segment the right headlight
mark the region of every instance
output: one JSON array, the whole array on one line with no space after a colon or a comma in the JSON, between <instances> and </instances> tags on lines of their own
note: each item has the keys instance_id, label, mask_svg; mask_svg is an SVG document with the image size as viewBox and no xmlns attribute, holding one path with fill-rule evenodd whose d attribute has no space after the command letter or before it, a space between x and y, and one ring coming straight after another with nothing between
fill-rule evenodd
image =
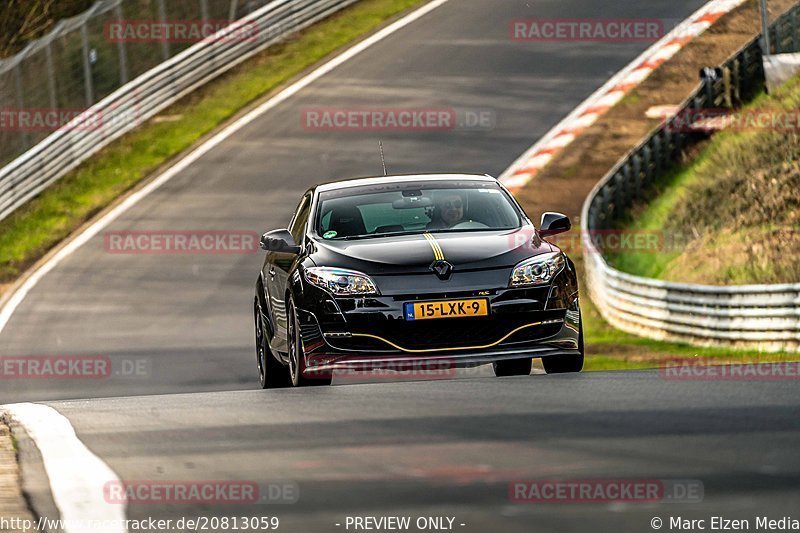
<instances>
[{"instance_id":1,"label":"right headlight","mask_svg":"<svg viewBox=\"0 0 800 533\"><path fill-rule=\"evenodd\" d=\"M552 280L564 267L566 260L562 252L555 252L538 255L521 262L514 267L509 284L510 287L525 287L549 284Z\"/></svg>"}]
</instances>

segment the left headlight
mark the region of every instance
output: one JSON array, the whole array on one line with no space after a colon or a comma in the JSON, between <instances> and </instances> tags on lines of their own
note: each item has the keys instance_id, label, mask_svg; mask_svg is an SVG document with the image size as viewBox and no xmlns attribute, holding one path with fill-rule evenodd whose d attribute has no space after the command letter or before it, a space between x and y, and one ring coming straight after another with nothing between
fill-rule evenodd
<instances>
[{"instance_id":1,"label":"left headlight","mask_svg":"<svg viewBox=\"0 0 800 533\"><path fill-rule=\"evenodd\" d=\"M379 294L376 286L372 280L365 274L355 271L337 268L319 267L312 267L305 270L306 278L309 282L338 296L354 296L375 295Z\"/></svg>"},{"instance_id":2,"label":"left headlight","mask_svg":"<svg viewBox=\"0 0 800 533\"><path fill-rule=\"evenodd\" d=\"M523 287L549 284L552 280L563 268L566 262L564 255L560 252L554 252L535 256L521 262L514 267L509 284L512 287Z\"/></svg>"}]
</instances>

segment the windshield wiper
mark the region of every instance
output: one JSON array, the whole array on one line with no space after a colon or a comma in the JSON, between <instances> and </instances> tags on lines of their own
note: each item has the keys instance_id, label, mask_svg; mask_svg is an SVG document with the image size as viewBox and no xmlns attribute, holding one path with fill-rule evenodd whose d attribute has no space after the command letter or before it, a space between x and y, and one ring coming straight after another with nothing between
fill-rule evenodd
<instances>
[{"instance_id":1,"label":"windshield wiper","mask_svg":"<svg viewBox=\"0 0 800 533\"><path fill-rule=\"evenodd\" d=\"M474 228L452 229L440 229L428 230L432 233L447 233L470 232L476 232L499 231L506 231L515 229L519 229L511 227L513 228Z\"/></svg>"},{"instance_id":2,"label":"windshield wiper","mask_svg":"<svg viewBox=\"0 0 800 533\"><path fill-rule=\"evenodd\" d=\"M376 238L398 236L403 236L410 235L421 234L425 231L413 230L400 232L380 233L375 233L343 237L341 240L349 240L363 239ZM336 240L340 240L340 239L333 239Z\"/></svg>"}]
</instances>

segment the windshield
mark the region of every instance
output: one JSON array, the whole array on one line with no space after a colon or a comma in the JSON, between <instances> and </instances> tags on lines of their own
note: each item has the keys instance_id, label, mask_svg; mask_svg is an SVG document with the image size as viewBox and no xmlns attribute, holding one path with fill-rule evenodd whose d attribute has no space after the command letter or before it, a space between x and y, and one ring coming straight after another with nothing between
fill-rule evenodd
<instances>
[{"instance_id":1,"label":"windshield","mask_svg":"<svg viewBox=\"0 0 800 533\"><path fill-rule=\"evenodd\" d=\"M409 234L431 232L484 231L514 229L520 226L520 216L514 204L497 183L480 181L445 182L432 181L384 184L356 187L327 191L320 194L316 231L324 239L333 240L369 238L397 234Z\"/></svg>"}]
</instances>

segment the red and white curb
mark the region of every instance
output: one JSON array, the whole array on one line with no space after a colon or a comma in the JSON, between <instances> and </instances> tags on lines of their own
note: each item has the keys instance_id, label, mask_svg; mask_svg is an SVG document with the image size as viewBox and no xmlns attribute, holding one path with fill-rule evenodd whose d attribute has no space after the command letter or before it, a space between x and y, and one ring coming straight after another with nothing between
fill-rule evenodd
<instances>
[{"instance_id":1,"label":"red and white curb","mask_svg":"<svg viewBox=\"0 0 800 533\"><path fill-rule=\"evenodd\" d=\"M655 69L671 58L689 42L707 29L721 17L742 4L746 0L712 0L682 22L623 69L616 74L582 103L519 158L498 179L513 192L522 188L559 152L569 145L579 134L620 101L623 97L647 78Z\"/></svg>"}]
</instances>

